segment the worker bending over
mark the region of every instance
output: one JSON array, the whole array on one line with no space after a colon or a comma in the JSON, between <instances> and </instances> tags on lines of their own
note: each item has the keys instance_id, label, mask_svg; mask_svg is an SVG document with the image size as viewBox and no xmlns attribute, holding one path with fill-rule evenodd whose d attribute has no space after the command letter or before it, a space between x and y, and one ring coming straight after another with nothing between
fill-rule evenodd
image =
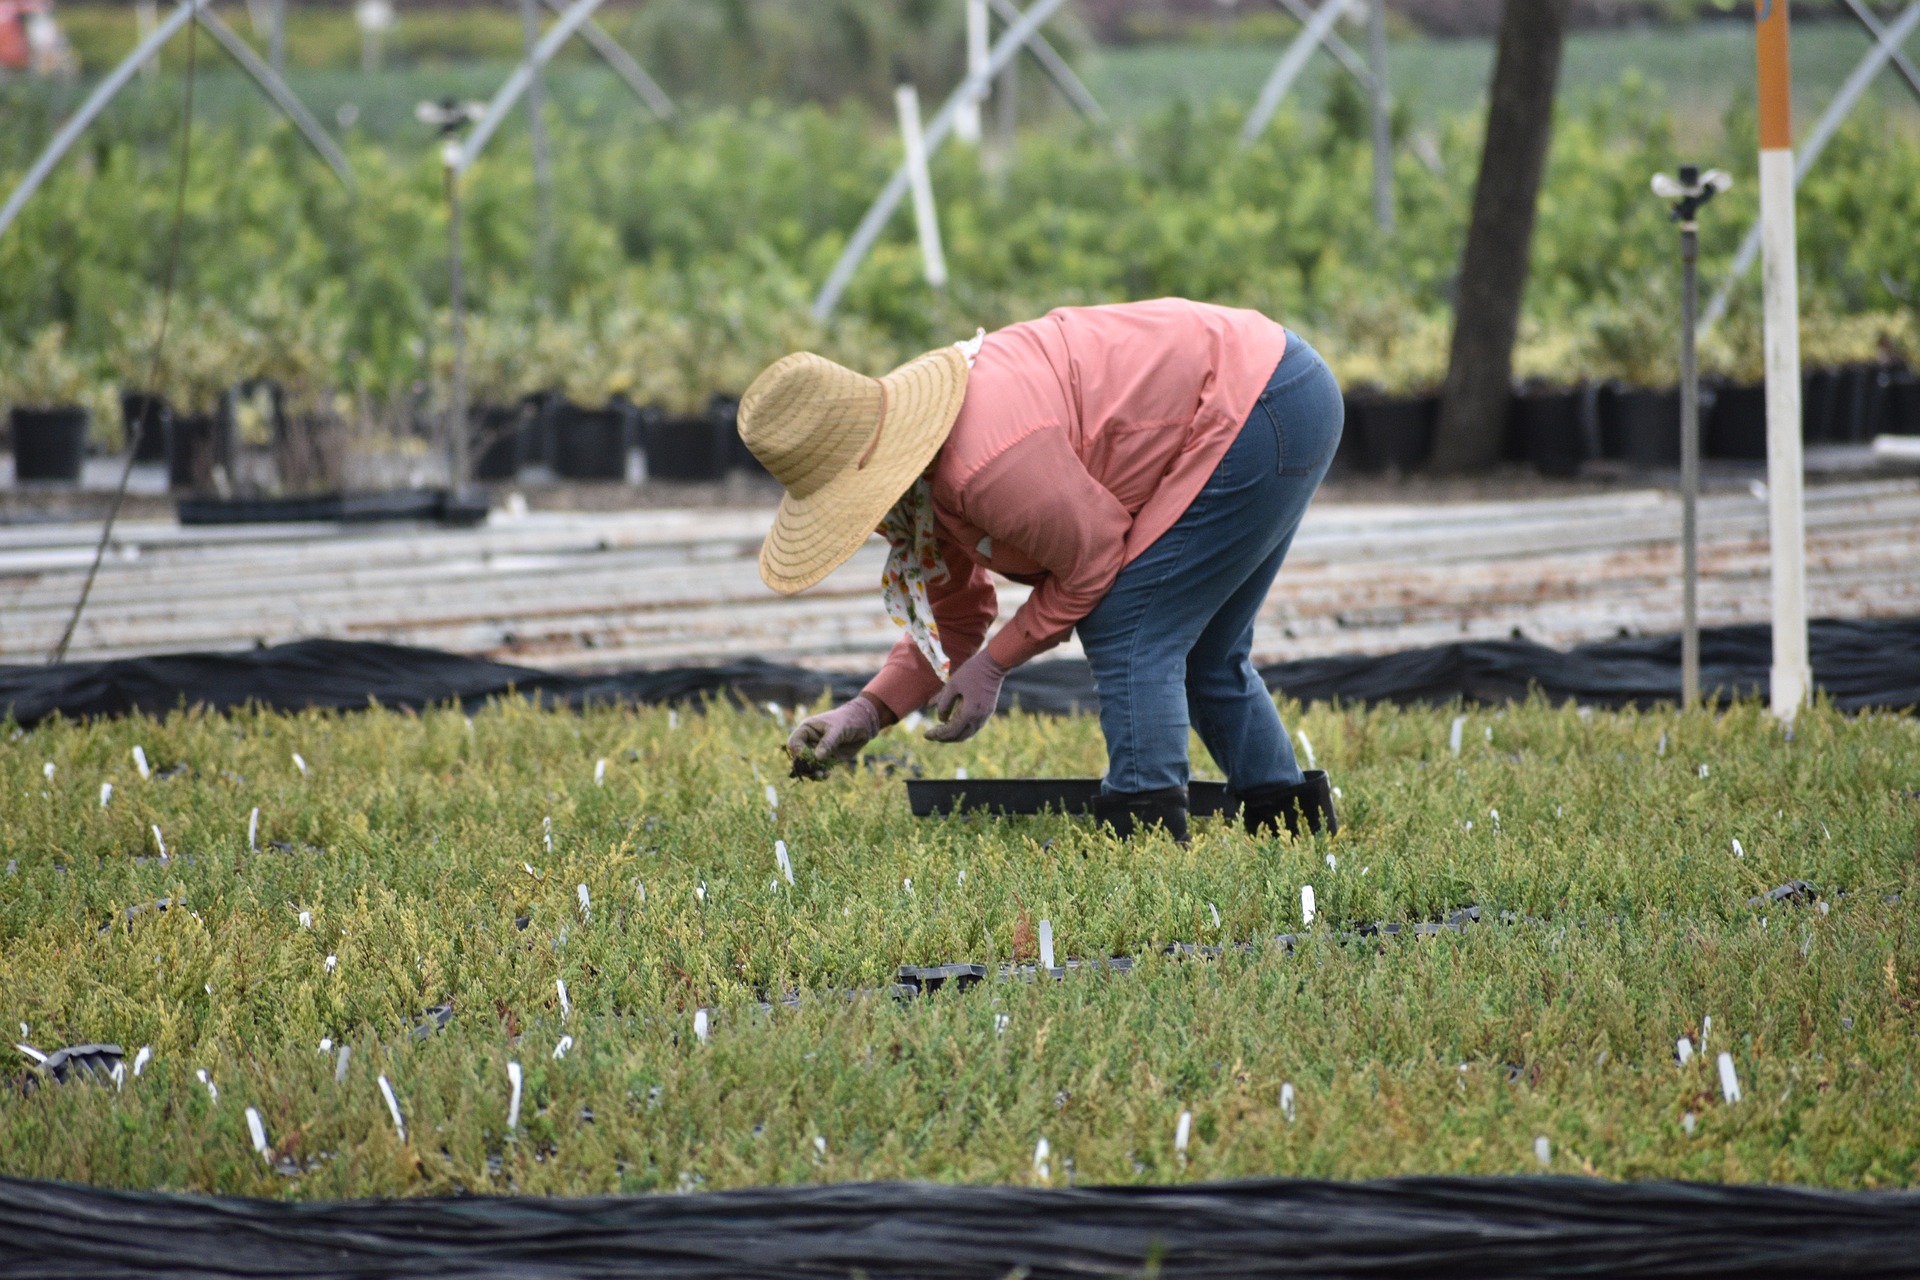
<instances>
[{"instance_id":1,"label":"worker bending over","mask_svg":"<svg viewBox=\"0 0 1920 1280\"><path fill-rule=\"evenodd\" d=\"M1153 823L1186 840L1189 723L1225 773L1249 831L1337 828L1326 774L1303 775L1272 699L1250 662L1254 620L1342 434L1343 404L1334 376L1311 346L1259 313L1174 299L1066 309L922 355L877 379L809 353L789 354L757 377L738 407L742 440L787 490L760 556L761 577L778 592L796 593L826 578L877 529L891 545L882 584L888 611L907 631L857 698L799 724L788 743L790 752L847 761L884 728L932 700L938 722L925 736L946 743L972 738L994 712L1007 671L1054 647L1076 629L1096 683L1109 763L1094 813L1123 837ZM1029 597L989 641L998 606L989 570L1033 587Z\"/></svg>"}]
</instances>

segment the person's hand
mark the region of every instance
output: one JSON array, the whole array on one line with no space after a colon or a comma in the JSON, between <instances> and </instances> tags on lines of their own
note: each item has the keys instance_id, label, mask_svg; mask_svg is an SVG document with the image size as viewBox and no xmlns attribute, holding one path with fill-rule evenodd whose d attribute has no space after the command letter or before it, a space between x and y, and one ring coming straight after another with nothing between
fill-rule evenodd
<instances>
[{"instance_id":1,"label":"person's hand","mask_svg":"<svg viewBox=\"0 0 1920 1280\"><path fill-rule=\"evenodd\" d=\"M980 730L995 711L1001 687L1008 671L991 658L983 648L966 661L952 675L935 699L934 712L939 723L925 733L927 740L950 743L968 740Z\"/></svg>"},{"instance_id":2,"label":"person's hand","mask_svg":"<svg viewBox=\"0 0 1920 1280\"><path fill-rule=\"evenodd\" d=\"M850 762L856 759L860 749L883 729L878 709L873 701L863 696L857 696L848 702L827 712L809 717L797 725L787 742L787 752L797 760L809 751L818 759Z\"/></svg>"}]
</instances>

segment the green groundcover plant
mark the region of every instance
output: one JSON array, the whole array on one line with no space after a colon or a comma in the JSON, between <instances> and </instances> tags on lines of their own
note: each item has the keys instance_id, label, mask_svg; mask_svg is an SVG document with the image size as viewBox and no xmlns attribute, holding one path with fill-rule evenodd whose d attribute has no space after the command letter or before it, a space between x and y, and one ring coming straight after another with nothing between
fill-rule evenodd
<instances>
[{"instance_id":1,"label":"green groundcover plant","mask_svg":"<svg viewBox=\"0 0 1920 1280\"><path fill-rule=\"evenodd\" d=\"M1750 702L1712 713L1288 707L1290 721L1343 789L1338 837L1257 840L1209 819L1185 850L1158 836L1121 846L1081 819L912 819L894 768L973 776L1096 775L1104 761L1092 719L1009 716L963 747L938 749L896 730L877 745L892 760L806 784L785 778L782 725L766 710L548 712L511 700L476 712L175 715L41 726L0 745L0 1018L39 1048L106 1039L151 1055L119 1084L38 1082L20 1058L0 1109L0 1171L105 1184L301 1197L515 1190L567 1194L893 1177L1028 1182L1044 1136L1053 1183L1536 1170L1538 1136L1561 1173L1907 1186L1920 1174L1920 957L1914 925L1920 884L1920 726L1910 717L1806 711L1790 733ZM847 990L884 987L902 963L1032 961L1042 920L1060 957L1134 956L1135 971L987 985L906 1003ZM1366 922L1431 920L1470 903L1484 922L1434 938L1353 938ZM1212 960L1164 956L1169 941L1256 945ZM525 1068L519 1125L508 1129L508 1062ZM1800 901L1748 902L1795 878L1817 886ZM247 1107L264 1120L267 1159L249 1143ZM1193 1114L1189 1150L1172 1147L1180 1112ZM1724 1051L1740 1086L1730 1101L1717 1071ZM379 1088L385 1078L404 1119L401 1136Z\"/></svg>"}]
</instances>

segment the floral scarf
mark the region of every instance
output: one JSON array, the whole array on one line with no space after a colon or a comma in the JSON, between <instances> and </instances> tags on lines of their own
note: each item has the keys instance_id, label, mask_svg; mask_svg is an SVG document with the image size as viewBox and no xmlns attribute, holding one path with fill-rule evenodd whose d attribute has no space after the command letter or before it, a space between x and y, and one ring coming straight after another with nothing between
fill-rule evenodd
<instances>
[{"instance_id":1,"label":"floral scarf","mask_svg":"<svg viewBox=\"0 0 1920 1280\"><path fill-rule=\"evenodd\" d=\"M884 517L878 530L891 547L882 577L883 598L890 617L909 632L915 645L944 683L950 676L950 663L939 639L939 628L926 592L927 582L944 583L951 575L941 553L936 533L930 480L923 474ZM977 327L975 337L953 344L962 352L971 370L984 342L985 330Z\"/></svg>"},{"instance_id":2,"label":"floral scarf","mask_svg":"<svg viewBox=\"0 0 1920 1280\"><path fill-rule=\"evenodd\" d=\"M883 596L890 618L905 628L924 657L943 682L950 676L950 664L939 639L939 628L928 599L926 584L946 581L951 574L941 554L936 535L930 480L922 475L883 519L879 530L891 547L882 577Z\"/></svg>"}]
</instances>

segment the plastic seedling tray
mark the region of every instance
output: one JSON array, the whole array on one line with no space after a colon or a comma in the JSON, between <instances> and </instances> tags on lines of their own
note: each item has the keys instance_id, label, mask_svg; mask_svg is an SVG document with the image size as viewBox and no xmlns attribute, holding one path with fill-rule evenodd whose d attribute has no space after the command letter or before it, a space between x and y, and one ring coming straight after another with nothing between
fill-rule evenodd
<instances>
[{"instance_id":1,"label":"plastic seedling tray","mask_svg":"<svg viewBox=\"0 0 1920 1280\"><path fill-rule=\"evenodd\" d=\"M906 782L911 809L916 818L979 811L1013 815L1026 815L1056 812L1072 815L1091 814L1093 802L1100 792L1100 779L1062 778L1015 778L1007 779L913 779ZM1189 813L1195 817L1217 816L1238 806L1228 795L1225 783L1201 781L1189 783Z\"/></svg>"}]
</instances>

